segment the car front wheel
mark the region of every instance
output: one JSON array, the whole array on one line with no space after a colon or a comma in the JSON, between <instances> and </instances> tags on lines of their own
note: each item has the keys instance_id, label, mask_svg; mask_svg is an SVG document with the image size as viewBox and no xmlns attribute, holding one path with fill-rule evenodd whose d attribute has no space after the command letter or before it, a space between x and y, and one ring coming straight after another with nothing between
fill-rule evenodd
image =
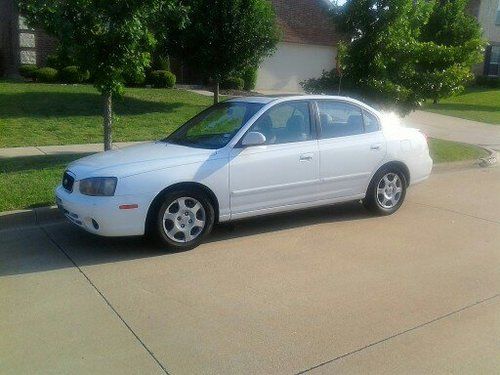
<instances>
[{"instance_id":1,"label":"car front wheel","mask_svg":"<svg viewBox=\"0 0 500 375\"><path fill-rule=\"evenodd\" d=\"M366 208L379 215L389 215L397 211L402 204L404 200L406 192L406 184L407 186L405 175L397 169L387 168L377 172L370 183L366 196L363 202Z\"/></svg>"},{"instance_id":2,"label":"car front wheel","mask_svg":"<svg viewBox=\"0 0 500 375\"><path fill-rule=\"evenodd\" d=\"M179 251L191 249L199 245L202 241L206 234L210 232L214 223L214 209L210 201L203 194L196 191L177 191L167 195L157 214L156 231L161 241L171 249Z\"/></svg>"}]
</instances>

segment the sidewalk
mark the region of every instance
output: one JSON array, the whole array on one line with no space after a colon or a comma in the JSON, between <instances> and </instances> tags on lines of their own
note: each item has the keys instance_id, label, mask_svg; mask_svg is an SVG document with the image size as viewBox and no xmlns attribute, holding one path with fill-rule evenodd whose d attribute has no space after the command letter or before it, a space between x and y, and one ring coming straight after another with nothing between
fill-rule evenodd
<instances>
[{"instance_id":1,"label":"sidewalk","mask_svg":"<svg viewBox=\"0 0 500 375\"><path fill-rule=\"evenodd\" d=\"M403 119L404 123L410 126L418 128L431 137L458 142L473 144L487 147L500 152L500 125L494 125L429 112L421 111L415 111Z\"/></svg>"},{"instance_id":2,"label":"sidewalk","mask_svg":"<svg viewBox=\"0 0 500 375\"><path fill-rule=\"evenodd\" d=\"M98 143L96 144L77 144L69 145L47 146L20 147L6 148L0 148L0 158L24 157L29 156L55 155L72 154L95 153L103 151L103 143ZM144 142L118 142L113 144L113 149L120 149L132 145Z\"/></svg>"}]
</instances>

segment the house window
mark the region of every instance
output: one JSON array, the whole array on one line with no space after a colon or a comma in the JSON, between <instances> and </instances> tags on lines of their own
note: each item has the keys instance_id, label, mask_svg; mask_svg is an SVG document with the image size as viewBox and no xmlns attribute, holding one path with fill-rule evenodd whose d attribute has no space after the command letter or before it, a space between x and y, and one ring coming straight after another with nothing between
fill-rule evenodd
<instances>
[{"instance_id":1,"label":"house window","mask_svg":"<svg viewBox=\"0 0 500 375\"><path fill-rule=\"evenodd\" d=\"M500 74L500 46L491 46L491 52L488 70L488 75L493 76L499 76Z\"/></svg>"}]
</instances>

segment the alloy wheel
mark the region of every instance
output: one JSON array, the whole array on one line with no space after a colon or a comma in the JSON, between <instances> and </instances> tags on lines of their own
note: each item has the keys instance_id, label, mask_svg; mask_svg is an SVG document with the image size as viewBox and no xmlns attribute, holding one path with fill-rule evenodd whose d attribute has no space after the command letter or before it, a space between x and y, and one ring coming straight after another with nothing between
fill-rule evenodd
<instances>
[{"instance_id":1,"label":"alloy wheel","mask_svg":"<svg viewBox=\"0 0 500 375\"><path fill-rule=\"evenodd\" d=\"M197 238L203 231L205 227L207 218L205 210L202 204L197 199L190 197L179 197L170 203L163 216L163 229L168 238L178 243L184 243L189 242Z\"/></svg>"},{"instance_id":2,"label":"alloy wheel","mask_svg":"<svg viewBox=\"0 0 500 375\"><path fill-rule=\"evenodd\" d=\"M384 175L379 182L377 186L376 197L378 204L382 207L386 209L391 209L396 206L399 202L401 198L403 190L403 183L400 177L395 173L391 172Z\"/></svg>"}]
</instances>

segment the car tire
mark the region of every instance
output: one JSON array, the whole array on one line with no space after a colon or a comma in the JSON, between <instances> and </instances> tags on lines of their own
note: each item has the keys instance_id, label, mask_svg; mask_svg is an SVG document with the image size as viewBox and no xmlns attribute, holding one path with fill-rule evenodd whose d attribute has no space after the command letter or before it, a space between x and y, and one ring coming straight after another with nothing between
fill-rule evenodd
<instances>
[{"instance_id":1,"label":"car tire","mask_svg":"<svg viewBox=\"0 0 500 375\"><path fill-rule=\"evenodd\" d=\"M383 168L374 175L369 185L365 199L363 201L363 206L375 214L380 215L390 215L397 211L401 206L405 198L407 185L406 175L400 171L400 169L392 167Z\"/></svg>"},{"instance_id":2,"label":"car tire","mask_svg":"<svg viewBox=\"0 0 500 375\"><path fill-rule=\"evenodd\" d=\"M173 191L168 193L163 197L162 202L157 211L153 232L158 240L170 250L179 251L189 250L199 245L208 233L210 233L213 227L215 219L215 213L213 205L205 194L195 189L187 189Z\"/></svg>"}]
</instances>

